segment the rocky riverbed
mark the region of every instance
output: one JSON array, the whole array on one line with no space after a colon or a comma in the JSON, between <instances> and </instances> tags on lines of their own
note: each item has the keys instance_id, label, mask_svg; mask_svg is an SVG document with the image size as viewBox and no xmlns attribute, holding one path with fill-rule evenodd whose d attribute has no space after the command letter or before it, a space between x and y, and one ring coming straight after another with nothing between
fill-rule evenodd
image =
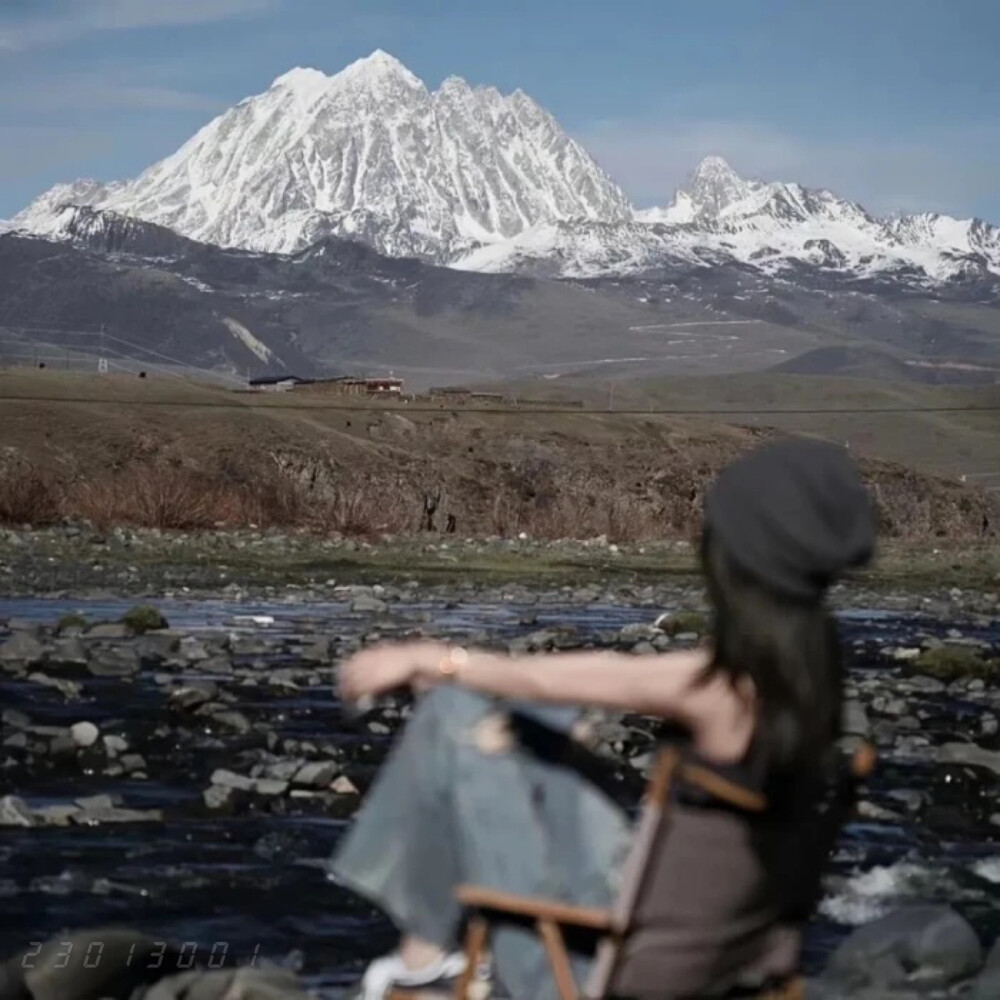
<instances>
[{"instance_id":1,"label":"rocky riverbed","mask_svg":"<svg viewBox=\"0 0 1000 1000\"><path fill-rule=\"evenodd\" d=\"M332 581L285 591L280 601L249 585L220 597L157 596L154 612L127 615L135 600L103 596L25 596L0 600L0 684L4 718L0 754L0 953L9 954L66 929L122 923L200 948L282 960L314 986L335 991L354 978L363 963L392 944L393 932L380 915L327 880L323 866L410 708L404 702L387 704L360 719L342 711L332 692L337 660L362 642L414 632L521 650L607 646L646 655L696 641L704 625L697 586L677 584L568 585L547 591L509 583L340 585ZM1000 933L1000 820L1000 624L993 593L879 594L854 589L837 593L851 672L846 724L850 733L872 737L880 752L879 770L837 852L821 911L810 931L808 959L813 971L830 962L851 930L915 902L948 905L955 913L932 912L921 940L944 940L954 960L944 978L968 982L985 960L970 942L989 946ZM624 793L638 795L656 736L649 719L599 717L599 748L616 760ZM864 943L853 939L854 966L871 967ZM913 948L909 946L899 976L913 978Z\"/></svg>"}]
</instances>

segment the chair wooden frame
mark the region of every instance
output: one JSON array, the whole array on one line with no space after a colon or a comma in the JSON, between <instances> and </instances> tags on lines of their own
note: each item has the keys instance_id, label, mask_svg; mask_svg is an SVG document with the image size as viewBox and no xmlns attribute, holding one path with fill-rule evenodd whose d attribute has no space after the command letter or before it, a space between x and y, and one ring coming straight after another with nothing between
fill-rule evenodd
<instances>
[{"instance_id":1,"label":"chair wooden frame","mask_svg":"<svg viewBox=\"0 0 1000 1000\"><path fill-rule=\"evenodd\" d=\"M692 786L727 804L750 813L760 813L767 807L764 796L725 778L709 768L685 760L678 748L668 747L659 752L649 780L616 900L610 908L585 907L473 885L458 886L455 896L469 914L465 939L466 970L457 980L451 1000L471 1000L476 973L487 951L492 923L503 919L533 924L545 948L560 1000L603 1000L612 981L624 943L631 930L634 914L653 854L653 847L666 832L672 788L679 782ZM875 749L863 742L854 753L839 794L839 808L828 818L831 837L855 802L857 784L871 773L875 764ZM575 982L562 928L584 929L598 934L597 952L583 993ZM758 1000L802 1000L805 984L797 977L758 994ZM396 989L389 1000L448 1000L447 995L430 991Z\"/></svg>"}]
</instances>

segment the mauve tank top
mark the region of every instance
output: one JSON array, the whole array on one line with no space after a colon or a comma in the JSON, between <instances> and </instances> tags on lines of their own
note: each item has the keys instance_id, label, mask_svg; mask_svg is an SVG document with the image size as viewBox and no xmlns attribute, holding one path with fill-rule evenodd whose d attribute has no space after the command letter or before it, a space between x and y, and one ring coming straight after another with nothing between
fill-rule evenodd
<instances>
[{"instance_id":1,"label":"mauve tank top","mask_svg":"<svg viewBox=\"0 0 1000 1000\"><path fill-rule=\"evenodd\" d=\"M654 849L635 914L634 927L625 944L610 991L613 996L641 1000L722 996L734 988L750 987L795 973L799 962L800 929L784 921L773 872L768 872L760 851L762 836L770 838L769 849L784 850L773 838L787 838L789 848L794 850L794 829L780 829L764 814L745 813L695 790L679 787L670 808L668 822ZM763 791L767 774L766 764L756 739L742 762L725 768L698 759L698 763L747 788Z\"/></svg>"}]
</instances>

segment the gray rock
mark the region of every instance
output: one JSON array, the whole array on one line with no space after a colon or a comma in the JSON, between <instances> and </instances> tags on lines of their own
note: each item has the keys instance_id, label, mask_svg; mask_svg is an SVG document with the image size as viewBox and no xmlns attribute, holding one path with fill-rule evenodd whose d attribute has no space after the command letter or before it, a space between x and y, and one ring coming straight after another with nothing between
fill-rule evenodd
<instances>
[{"instance_id":1,"label":"gray rock","mask_svg":"<svg viewBox=\"0 0 1000 1000\"><path fill-rule=\"evenodd\" d=\"M43 661L45 653L44 646L32 635L27 632L17 631L0 645L0 665L31 666L39 664Z\"/></svg>"},{"instance_id":2,"label":"gray rock","mask_svg":"<svg viewBox=\"0 0 1000 1000\"><path fill-rule=\"evenodd\" d=\"M388 609L388 604L384 601L374 597L366 595L360 595L352 601L351 610L354 613L373 613L378 614L385 613Z\"/></svg>"},{"instance_id":3,"label":"gray rock","mask_svg":"<svg viewBox=\"0 0 1000 1000\"><path fill-rule=\"evenodd\" d=\"M272 651L272 645L257 636L235 636L230 643L230 650L233 655L244 658L264 655Z\"/></svg>"},{"instance_id":4,"label":"gray rock","mask_svg":"<svg viewBox=\"0 0 1000 1000\"><path fill-rule=\"evenodd\" d=\"M887 797L900 804L909 811L916 812L920 810L924 803L925 799L925 794L919 790L913 789L894 789L887 792Z\"/></svg>"},{"instance_id":5,"label":"gray rock","mask_svg":"<svg viewBox=\"0 0 1000 1000\"><path fill-rule=\"evenodd\" d=\"M185 636L180 642L176 655L188 663L200 662L209 659L210 655L205 646L199 639L193 636Z\"/></svg>"},{"instance_id":6,"label":"gray rock","mask_svg":"<svg viewBox=\"0 0 1000 1000\"><path fill-rule=\"evenodd\" d=\"M859 989L847 987L819 979L805 981L804 1000L929 1000L928 994L920 990L906 989L888 989L884 987L865 988Z\"/></svg>"},{"instance_id":7,"label":"gray rock","mask_svg":"<svg viewBox=\"0 0 1000 1000\"><path fill-rule=\"evenodd\" d=\"M842 727L845 734L867 738L871 736L871 726L865 709L862 703L856 699L848 699L843 703L842 718Z\"/></svg>"},{"instance_id":8,"label":"gray rock","mask_svg":"<svg viewBox=\"0 0 1000 1000\"><path fill-rule=\"evenodd\" d=\"M81 748L88 748L94 745L100 737L100 733L98 727L89 721L80 721L70 727L70 734L75 744Z\"/></svg>"},{"instance_id":9,"label":"gray rock","mask_svg":"<svg viewBox=\"0 0 1000 1000\"><path fill-rule=\"evenodd\" d=\"M263 772L263 776L274 779L285 781L292 781L294 777L304 766L304 761L300 759L287 760L279 761L266 767Z\"/></svg>"},{"instance_id":10,"label":"gray rock","mask_svg":"<svg viewBox=\"0 0 1000 1000\"><path fill-rule=\"evenodd\" d=\"M216 654L199 663L199 672L206 674L212 674L227 675L232 674L234 669L232 664L228 657L224 654Z\"/></svg>"},{"instance_id":11,"label":"gray rock","mask_svg":"<svg viewBox=\"0 0 1000 1000\"><path fill-rule=\"evenodd\" d=\"M183 709L195 708L215 698L219 693L218 685L211 681L196 681L175 689L170 694L170 704Z\"/></svg>"},{"instance_id":12,"label":"gray rock","mask_svg":"<svg viewBox=\"0 0 1000 1000\"><path fill-rule=\"evenodd\" d=\"M81 686L76 682L63 678L55 678L41 672L34 672L28 675L28 681L57 690L68 700L77 700L81 693Z\"/></svg>"},{"instance_id":13,"label":"gray rock","mask_svg":"<svg viewBox=\"0 0 1000 1000\"><path fill-rule=\"evenodd\" d=\"M75 800L76 806L84 810L90 810L111 809L115 807L117 803L113 797L107 794L97 794L97 795L81 797Z\"/></svg>"},{"instance_id":14,"label":"gray rock","mask_svg":"<svg viewBox=\"0 0 1000 1000\"><path fill-rule=\"evenodd\" d=\"M904 699L883 694L879 694L872 701L872 706L873 710L881 714L889 716L902 716L908 711L908 705Z\"/></svg>"},{"instance_id":15,"label":"gray rock","mask_svg":"<svg viewBox=\"0 0 1000 1000\"><path fill-rule=\"evenodd\" d=\"M36 818L44 825L63 827L68 826L80 813L79 807L70 805L55 804L35 809Z\"/></svg>"},{"instance_id":16,"label":"gray rock","mask_svg":"<svg viewBox=\"0 0 1000 1000\"><path fill-rule=\"evenodd\" d=\"M983 970L975 979L969 992L965 995L965 1000L996 1000L1000 995L1000 939L991 948L986 958Z\"/></svg>"},{"instance_id":17,"label":"gray rock","mask_svg":"<svg viewBox=\"0 0 1000 1000\"><path fill-rule=\"evenodd\" d=\"M975 931L961 916L949 907L936 905L916 905L896 911L857 929L840 945L831 957L821 978L821 982L858 991L868 988L887 989L926 989L939 988L970 977L981 968L983 961L982 949Z\"/></svg>"},{"instance_id":18,"label":"gray rock","mask_svg":"<svg viewBox=\"0 0 1000 1000\"><path fill-rule=\"evenodd\" d=\"M32 827L36 825L36 820L28 806L19 797L8 795L0 799L0 827Z\"/></svg>"},{"instance_id":19,"label":"gray rock","mask_svg":"<svg viewBox=\"0 0 1000 1000\"><path fill-rule=\"evenodd\" d=\"M318 788L327 788L338 775L338 766L329 762L311 762L306 764L297 771L292 779L292 783L299 786Z\"/></svg>"},{"instance_id":20,"label":"gray rock","mask_svg":"<svg viewBox=\"0 0 1000 1000\"><path fill-rule=\"evenodd\" d=\"M928 694L937 694L946 690L947 685L942 681L936 678L925 675L915 675L907 679L907 685L909 689L918 692Z\"/></svg>"},{"instance_id":21,"label":"gray rock","mask_svg":"<svg viewBox=\"0 0 1000 1000\"><path fill-rule=\"evenodd\" d=\"M116 647L105 647L95 650L87 666L88 672L94 676L103 677L119 677L130 676L138 672L141 664L136 650L130 646L118 646Z\"/></svg>"},{"instance_id":22,"label":"gray rock","mask_svg":"<svg viewBox=\"0 0 1000 1000\"><path fill-rule=\"evenodd\" d=\"M89 628L86 633L87 639L125 639L132 635L131 630L125 625L121 623L110 623L106 622L96 624Z\"/></svg>"},{"instance_id":23,"label":"gray rock","mask_svg":"<svg viewBox=\"0 0 1000 1000\"><path fill-rule=\"evenodd\" d=\"M287 781L268 778L260 778L255 780L253 790L256 794L263 796L272 797L283 795L289 789L289 784Z\"/></svg>"},{"instance_id":24,"label":"gray rock","mask_svg":"<svg viewBox=\"0 0 1000 1000\"><path fill-rule=\"evenodd\" d=\"M1000 995L1000 967L985 968L974 980L968 993L964 994L964 1000L996 1000Z\"/></svg>"},{"instance_id":25,"label":"gray rock","mask_svg":"<svg viewBox=\"0 0 1000 1000\"><path fill-rule=\"evenodd\" d=\"M244 791L249 791L253 790L254 784L254 779L223 769L217 769L212 774L210 780L212 785L222 786L222 787Z\"/></svg>"},{"instance_id":26,"label":"gray rock","mask_svg":"<svg viewBox=\"0 0 1000 1000\"><path fill-rule=\"evenodd\" d=\"M319 638L303 649L300 654L302 660L312 663L324 663L330 661L330 640L326 638Z\"/></svg>"},{"instance_id":27,"label":"gray rock","mask_svg":"<svg viewBox=\"0 0 1000 1000\"><path fill-rule=\"evenodd\" d=\"M18 710L10 708L4 708L0 720L5 728L25 729L31 727L31 719L25 714Z\"/></svg>"},{"instance_id":28,"label":"gray rock","mask_svg":"<svg viewBox=\"0 0 1000 1000\"><path fill-rule=\"evenodd\" d=\"M50 754L54 756L75 753L80 749L70 733L67 732L58 734L50 739L48 750Z\"/></svg>"},{"instance_id":29,"label":"gray rock","mask_svg":"<svg viewBox=\"0 0 1000 1000\"><path fill-rule=\"evenodd\" d=\"M990 751L971 743L948 743L937 748L936 758L939 763L949 763L984 767L1000 775L1000 751Z\"/></svg>"},{"instance_id":30,"label":"gray rock","mask_svg":"<svg viewBox=\"0 0 1000 1000\"><path fill-rule=\"evenodd\" d=\"M123 738L116 735L105 735L102 739L105 749L109 757L114 758L121 754L126 752L128 748L128 742Z\"/></svg>"},{"instance_id":31,"label":"gray rock","mask_svg":"<svg viewBox=\"0 0 1000 1000\"><path fill-rule=\"evenodd\" d=\"M87 656L83 643L77 638L65 638L56 640L50 653L47 658L49 663L61 666L85 666L87 662Z\"/></svg>"},{"instance_id":32,"label":"gray rock","mask_svg":"<svg viewBox=\"0 0 1000 1000\"><path fill-rule=\"evenodd\" d=\"M140 754L134 753L123 754L119 761L126 772L131 772L142 771L146 769L146 761Z\"/></svg>"},{"instance_id":33,"label":"gray rock","mask_svg":"<svg viewBox=\"0 0 1000 1000\"><path fill-rule=\"evenodd\" d=\"M134 644L138 655L143 664L147 666L159 666L177 651L180 643L180 637L175 634L167 633L148 633L140 637Z\"/></svg>"},{"instance_id":34,"label":"gray rock","mask_svg":"<svg viewBox=\"0 0 1000 1000\"><path fill-rule=\"evenodd\" d=\"M210 718L214 721L229 728L241 733L249 732L251 728L251 724L244 714L234 710L226 710L228 711L213 712Z\"/></svg>"},{"instance_id":35,"label":"gray rock","mask_svg":"<svg viewBox=\"0 0 1000 1000\"><path fill-rule=\"evenodd\" d=\"M662 630L654 624L638 623L632 623L624 626L619 632L618 637L620 642L624 643L637 642L641 640L646 640L651 641L658 636L662 634Z\"/></svg>"},{"instance_id":36,"label":"gray rock","mask_svg":"<svg viewBox=\"0 0 1000 1000\"><path fill-rule=\"evenodd\" d=\"M213 784L202 792L203 802L207 808L213 811L227 810L234 805L236 789L227 785Z\"/></svg>"},{"instance_id":37,"label":"gray rock","mask_svg":"<svg viewBox=\"0 0 1000 1000\"><path fill-rule=\"evenodd\" d=\"M161 822L164 818L161 810L136 810L114 806L94 805L81 808L79 812L74 814L70 817L72 822L78 825L98 825L106 823Z\"/></svg>"}]
</instances>

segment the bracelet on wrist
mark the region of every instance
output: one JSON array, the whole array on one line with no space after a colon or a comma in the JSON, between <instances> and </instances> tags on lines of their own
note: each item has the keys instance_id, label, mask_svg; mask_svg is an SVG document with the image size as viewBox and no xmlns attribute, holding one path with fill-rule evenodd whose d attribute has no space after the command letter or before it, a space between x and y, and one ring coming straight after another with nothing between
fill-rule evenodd
<instances>
[{"instance_id":1,"label":"bracelet on wrist","mask_svg":"<svg viewBox=\"0 0 1000 1000\"><path fill-rule=\"evenodd\" d=\"M462 668L469 662L469 652L463 647L454 646L449 648L448 652L438 663L438 673L445 681L453 683L459 681Z\"/></svg>"}]
</instances>

